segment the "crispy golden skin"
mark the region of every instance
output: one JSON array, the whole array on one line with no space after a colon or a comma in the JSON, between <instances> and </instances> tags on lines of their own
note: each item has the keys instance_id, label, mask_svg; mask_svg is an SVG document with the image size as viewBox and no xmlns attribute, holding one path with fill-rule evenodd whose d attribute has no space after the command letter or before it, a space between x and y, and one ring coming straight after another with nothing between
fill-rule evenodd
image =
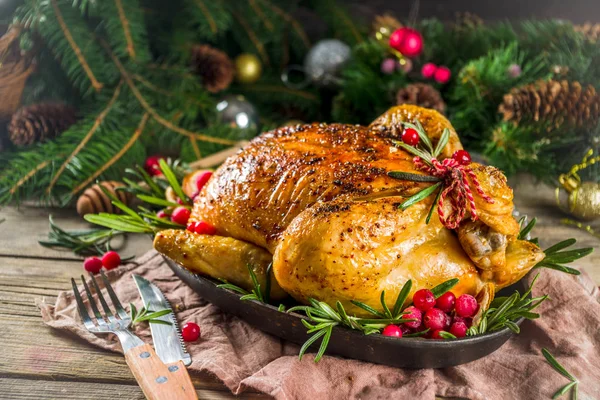
<instances>
[{"instance_id":1,"label":"crispy golden skin","mask_svg":"<svg viewBox=\"0 0 600 400\"><path fill-rule=\"evenodd\" d=\"M432 197L401 212L396 206L406 198L431 184L392 179L386 174L390 171L416 172L410 154L394 146L393 140L400 136L399 121L419 119L435 144L445 127L451 130L450 140L441 157L449 157L462 146L449 122L437 112L413 106L393 107L368 127L333 124L316 124L282 128L262 134L219 168L196 199L191 219L208 221L216 227L218 235L233 238L273 254L274 275L282 289L304 303L309 296L333 304L337 299L360 316L360 311L352 308L348 300L357 299L379 309L380 292L386 289L387 301L391 304L403 283L412 278L414 289L433 286L455 276L461 280L454 292L476 294L491 283L498 289L516 281L544 255L538 247L516 240L518 225L512 216L512 193L503 174L495 168L473 164L474 170L485 192L495 200L491 205L473 191L480 221L463 223L456 234L442 226L435 212L429 225L424 222ZM191 248L202 246L202 253L196 257L207 257L207 253L216 252L210 268L195 269L217 278L230 272L221 247L210 247L201 235L186 235L186 244ZM155 243L157 249L172 258L177 257L183 265L194 265L194 261L180 259L178 247ZM233 251L240 252L240 246L233 246Z\"/></svg>"}]
</instances>

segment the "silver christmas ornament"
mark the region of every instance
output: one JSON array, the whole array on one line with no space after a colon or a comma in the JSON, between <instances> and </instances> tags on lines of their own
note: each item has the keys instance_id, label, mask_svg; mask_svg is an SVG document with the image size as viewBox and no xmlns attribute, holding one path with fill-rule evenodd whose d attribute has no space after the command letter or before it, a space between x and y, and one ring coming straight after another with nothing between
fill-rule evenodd
<instances>
[{"instance_id":1,"label":"silver christmas ornament","mask_svg":"<svg viewBox=\"0 0 600 400\"><path fill-rule=\"evenodd\" d=\"M351 52L350 47L341 41L336 39L325 39L318 42L313 46L305 57L304 66L304 70L312 82L320 86L332 86L339 82L339 74L344 65L350 60Z\"/></svg>"},{"instance_id":2,"label":"silver christmas ornament","mask_svg":"<svg viewBox=\"0 0 600 400\"><path fill-rule=\"evenodd\" d=\"M259 125L259 118L258 113L254 105L247 100L243 95L227 95L220 100L216 106L218 121L226 124L230 126L246 130L249 133L254 134L258 133Z\"/></svg>"}]
</instances>

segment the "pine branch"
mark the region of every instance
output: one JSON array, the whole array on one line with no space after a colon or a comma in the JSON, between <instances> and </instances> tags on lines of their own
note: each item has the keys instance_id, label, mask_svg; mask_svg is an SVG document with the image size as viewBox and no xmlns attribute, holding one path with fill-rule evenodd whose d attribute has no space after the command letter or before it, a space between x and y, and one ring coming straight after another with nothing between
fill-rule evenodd
<instances>
[{"instance_id":1,"label":"pine branch","mask_svg":"<svg viewBox=\"0 0 600 400\"><path fill-rule=\"evenodd\" d=\"M101 2L97 5L100 17L102 17L104 22L103 26L111 46L116 55L121 58L128 58L134 61L141 62L148 62L150 58L149 45L146 36L146 29L143 12L138 0L106 0Z\"/></svg>"},{"instance_id":2,"label":"pine branch","mask_svg":"<svg viewBox=\"0 0 600 400\"><path fill-rule=\"evenodd\" d=\"M273 23L270 21L262 10L257 3L257 0L248 0L248 2L259 18L268 31L273 32L275 28L274 27Z\"/></svg>"},{"instance_id":3,"label":"pine branch","mask_svg":"<svg viewBox=\"0 0 600 400\"><path fill-rule=\"evenodd\" d=\"M244 31L248 38L252 43L256 51L257 51L263 62L266 66L270 66L270 60L268 55L263 44L259 39L256 33L252 28L248 22L241 14L237 12L232 10L231 12L235 19L238 21L239 25Z\"/></svg>"},{"instance_id":4,"label":"pine branch","mask_svg":"<svg viewBox=\"0 0 600 400\"><path fill-rule=\"evenodd\" d=\"M290 24L296 34L299 38L305 49L305 50L309 50L311 46L310 41L304 29L300 23L288 13L283 10L268 0L259 0L268 7L274 12L283 18L286 23Z\"/></svg>"}]
</instances>

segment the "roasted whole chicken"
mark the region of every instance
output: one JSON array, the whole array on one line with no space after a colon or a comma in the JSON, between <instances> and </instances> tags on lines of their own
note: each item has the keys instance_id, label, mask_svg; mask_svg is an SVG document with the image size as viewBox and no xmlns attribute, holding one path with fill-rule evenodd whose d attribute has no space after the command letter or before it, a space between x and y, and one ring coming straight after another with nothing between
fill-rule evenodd
<instances>
[{"instance_id":1,"label":"roasted whole chicken","mask_svg":"<svg viewBox=\"0 0 600 400\"><path fill-rule=\"evenodd\" d=\"M519 280L543 257L543 252L531 242L516 239L520 229L513 215L513 194L503 174L496 168L473 163L471 167L484 191L494 202L484 201L477 192L473 192L478 218L473 221L468 215L456 229L447 229L435 214L427 224L426 217L434 201L433 195L404 210L397 207L402 201L433 183L393 179L388 174L391 170L424 174L415 168L412 155L393 144L401 135L403 121L420 122L435 146L445 127L450 130L449 141L438 158L447 158L462 147L459 138L447 119L436 111L413 106L393 107L367 127L338 124L313 124L282 128L262 134L222 165L196 198L191 221L207 221L216 227L217 235L202 235L180 230L168 230L158 233L153 244L158 251L191 270L250 289L252 284L246 265L251 266L264 283L268 264L272 262L272 298L281 298L289 294L302 304L313 298L333 305L339 300L349 312L361 317L366 313L350 302L357 300L381 310L380 295L385 289L390 308L405 281L413 279L412 289L431 288L451 278L459 278L459 284L452 289L456 295L467 293L477 296L484 304L493 298L495 291Z\"/></svg>"}]
</instances>

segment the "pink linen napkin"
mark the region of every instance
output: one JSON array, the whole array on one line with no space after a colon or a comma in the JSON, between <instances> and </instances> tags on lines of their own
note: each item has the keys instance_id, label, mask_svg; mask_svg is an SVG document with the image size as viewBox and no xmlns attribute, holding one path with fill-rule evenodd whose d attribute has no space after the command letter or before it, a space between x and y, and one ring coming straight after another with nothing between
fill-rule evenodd
<instances>
[{"instance_id":1,"label":"pink linen napkin","mask_svg":"<svg viewBox=\"0 0 600 400\"><path fill-rule=\"evenodd\" d=\"M142 306L132 275L136 273L155 283L162 289L173 306L181 324L191 320L201 326L202 340L186 345L194 360L189 371L206 371L215 375L236 395L251 387L279 399L369 399L388 398L433 399L437 396L473 399L546 399L569 381L554 371L541 354L541 348L546 347L580 382L580 399L600 399L600 294L593 282L585 273L578 277L550 270L543 270L535 286L534 295L549 294L551 298L539 307L542 319L523 322L521 334L511 339L500 349L487 357L461 366L435 370L431 369L413 370L395 368L326 355L318 364L310 354L299 361L297 355L299 346L262 332L236 317L229 315L207 302L175 276L158 253L152 250L134 263L106 273L124 306L130 302ZM72 292L60 292L55 305L40 304L43 321L50 326L69 331L95 345L105 349L121 352L121 347L114 339L90 334L81 324ZM150 329L137 327L136 332L146 343L151 343Z\"/></svg>"}]
</instances>

